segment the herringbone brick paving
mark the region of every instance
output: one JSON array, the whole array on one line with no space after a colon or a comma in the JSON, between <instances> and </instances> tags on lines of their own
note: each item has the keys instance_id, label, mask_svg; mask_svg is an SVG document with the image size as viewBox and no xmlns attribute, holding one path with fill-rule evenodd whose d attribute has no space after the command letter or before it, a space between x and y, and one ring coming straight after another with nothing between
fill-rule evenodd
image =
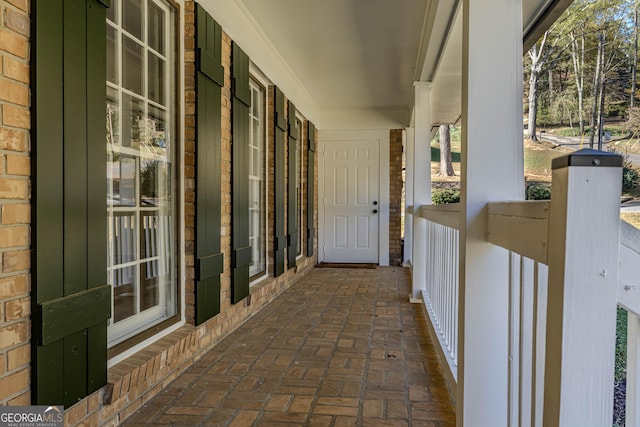
<instances>
[{"instance_id":1,"label":"herringbone brick paving","mask_svg":"<svg viewBox=\"0 0 640 427\"><path fill-rule=\"evenodd\" d=\"M315 269L230 335L124 422L124 426L152 425L163 426L418 426L442 427L455 425L455 412L430 339L422 306L408 303L409 287L408 271L398 267L371 269Z\"/></svg>"}]
</instances>

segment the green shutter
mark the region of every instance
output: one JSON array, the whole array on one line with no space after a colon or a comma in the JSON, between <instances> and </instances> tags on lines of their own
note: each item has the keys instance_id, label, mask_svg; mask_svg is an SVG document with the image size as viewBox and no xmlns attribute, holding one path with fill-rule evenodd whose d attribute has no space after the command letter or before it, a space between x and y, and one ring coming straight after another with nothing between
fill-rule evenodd
<instances>
[{"instance_id":1,"label":"green shutter","mask_svg":"<svg viewBox=\"0 0 640 427\"><path fill-rule=\"evenodd\" d=\"M307 231L307 256L311 257L314 253L314 239L315 235L314 222L314 212L315 208L314 203L314 176L316 143L315 130L315 126L310 122L308 122L307 143L308 141L307 172L307 209L306 213Z\"/></svg>"},{"instance_id":2,"label":"green shutter","mask_svg":"<svg viewBox=\"0 0 640 427\"><path fill-rule=\"evenodd\" d=\"M196 324L202 323L220 312L220 275L223 270L223 257L220 240L221 209L221 87L224 82L224 75L221 63L221 27L201 6L197 4L196 23L196 67L197 71L196 84L196 170L196 269L195 310Z\"/></svg>"},{"instance_id":3,"label":"green shutter","mask_svg":"<svg viewBox=\"0 0 640 427\"><path fill-rule=\"evenodd\" d=\"M231 300L234 304L240 301L249 294L249 268L251 260L251 249L249 245L249 165L249 133L250 129L249 112L251 101L249 85L249 58L235 42L232 46L232 184L232 277Z\"/></svg>"},{"instance_id":4,"label":"green shutter","mask_svg":"<svg viewBox=\"0 0 640 427\"><path fill-rule=\"evenodd\" d=\"M33 198L32 305L32 403L37 404L64 404L67 408L107 383L107 321L111 316L111 289L106 284L107 243L106 194L106 17L104 2L96 0L48 0L31 3L34 32L32 42L33 92L32 123Z\"/></svg>"},{"instance_id":5,"label":"green shutter","mask_svg":"<svg viewBox=\"0 0 640 427\"><path fill-rule=\"evenodd\" d=\"M297 140L299 131L297 126L295 105L289 100L288 107L288 168L287 225L288 236L287 261L288 268L294 268L296 265L296 258L298 250L298 241L297 206L296 179L297 175L296 150L298 142Z\"/></svg>"},{"instance_id":6,"label":"green shutter","mask_svg":"<svg viewBox=\"0 0 640 427\"><path fill-rule=\"evenodd\" d=\"M274 131L275 141L274 154L275 172L274 187L275 185L274 200L275 233L274 240L274 276L276 277L284 273L285 251L287 244L287 237L285 233L285 225L284 221L285 209L285 137L286 125L284 99L283 93L275 86L274 91Z\"/></svg>"}]
</instances>

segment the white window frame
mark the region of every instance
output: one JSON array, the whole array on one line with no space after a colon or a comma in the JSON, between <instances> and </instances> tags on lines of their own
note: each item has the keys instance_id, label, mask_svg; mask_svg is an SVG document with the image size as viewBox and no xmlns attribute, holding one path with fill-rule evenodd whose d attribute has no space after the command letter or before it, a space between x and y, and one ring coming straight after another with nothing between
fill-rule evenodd
<instances>
[{"instance_id":1,"label":"white window frame","mask_svg":"<svg viewBox=\"0 0 640 427\"><path fill-rule=\"evenodd\" d=\"M267 215L268 191L267 182L268 178L267 173L267 158L268 154L267 143L266 123L267 115L267 91L266 86L251 74L249 81L249 85L251 96L251 105L249 109L249 114L250 128L249 135L250 163L255 157L253 151L255 148L253 137L253 125L256 120L258 121L262 139L261 155L262 165L261 169L262 177L256 177L249 174L249 185L256 181L261 182L263 198L261 207L262 217L258 227L261 231L262 236L256 236L262 239L263 243L261 252L263 268L257 269L251 264L249 268L250 284L255 284L258 280L267 275ZM254 100L253 96L255 90L261 94L261 106L260 117L254 116ZM249 220L253 222L252 200L249 200ZM249 244L252 248L252 259L253 257L253 243L256 237L250 233L249 240ZM248 167L250 173L253 169L252 162Z\"/></svg>"},{"instance_id":2,"label":"white window frame","mask_svg":"<svg viewBox=\"0 0 640 427\"><path fill-rule=\"evenodd\" d=\"M139 177L141 160L153 160L159 156L148 150L119 146L111 147L113 152L132 156L135 160L135 182L134 197L136 201L134 206L119 207L108 204L107 208L109 225L109 233L113 233L115 225L111 218L118 213L132 213L136 225L135 234L135 255L133 261L114 265L114 250L110 245L108 253L108 269L109 283L113 283L113 271L128 267L134 267L136 289L135 302L136 310L139 305L141 281L140 266L151 261L157 261L169 270L169 280L158 285L159 303L153 307L137 313L116 323L111 318L108 327L108 347L114 346L177 314L178 310L177 270L178 244L175 237L178 210L177 195L178 179L177 175L179 155L176 149L179 143L176 118L179 107L175 97L174 85L177 81L178 71L175 65L177 50L175 46L175 37L179 30L175 23L176 12L168 0L146 0L142 2L144 20L142 24L142 40L126 31L120 24L122 15L122 3L117 0L112 1L118 4L115 23L107 19L107 27L115 29L116 37L114 50L117 61L118 84L106 81L107 87L116 91L118 95L118 122L122 138L123 108L123 95L128 95L144 104L144 114L148 114L148 105L164 110L167 133L167 150L171 152L172 174L170 178L172 189L171 206L165 211L159 207L141 207L140 202L140 192ZM143 46L143 96L123 87L122 46L122 34ZM143 214L154 212L166 212L171 219L166 233L158 235L169 247L158 245L160 253L153 257L148 257L141 260L141 239ZM147 92L148 86L148 51L164 60L165 68L164 90L165 94L165 106L150 99ZM164 25L167 30L164 35L165 55L151 48L148 43L148 1L153 3L165 12ZM115 312L112 289L112 316ZM113 186L108 192L113 195ZM168 259L172 260L169 266ZM159 215L155 218L163 218Z\"/></svg>"}]
</instances>

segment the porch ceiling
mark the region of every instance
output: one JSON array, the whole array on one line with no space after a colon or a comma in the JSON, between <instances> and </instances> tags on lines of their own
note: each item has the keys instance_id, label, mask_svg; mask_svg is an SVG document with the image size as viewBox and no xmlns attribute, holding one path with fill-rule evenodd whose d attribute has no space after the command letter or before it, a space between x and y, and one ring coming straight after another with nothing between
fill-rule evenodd
<instances>
[{"instance_id":1,"label":"porch ceiling","mask_svg":"<svg viewBox=\"0 0 640 427\"><path fill-rule=\"evenodd\" d=\"M461 2L457 0L321 0L234 0L258 33L264 37L290 71L298 87L303 88L308 98L307 105L313 106L315 119L322 128L404 127L410 123L414 81L433 81L432 104L433 123L453 123L460 118L462 27L457 11ZM567 7L571 0L523 0L523 34L531 38L538 34L553 16Z\"/></svg>"}]
</instances>

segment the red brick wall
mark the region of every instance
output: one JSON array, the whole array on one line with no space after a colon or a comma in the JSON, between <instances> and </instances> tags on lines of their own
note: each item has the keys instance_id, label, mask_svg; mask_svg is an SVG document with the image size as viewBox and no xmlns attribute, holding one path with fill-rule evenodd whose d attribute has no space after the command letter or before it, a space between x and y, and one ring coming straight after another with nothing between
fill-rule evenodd
<instances>
[{"instance_id":1,"label":"red brick wall","mask_svg":"<svg viewBox=\"0 0 640 427\"><path fill-rule=\"evenodd\" d=\"M30 369L29 319L30 311L29 283L30 253L30 157L29 144L30 114L29 110L30 100L29 77L30 21L28 0L0 0L0 63L2 72L0 76L0 107L1 111L0 134L0 257L1 261L0 280L0 405L25 405L30 403Z\"/></svg>"},{"instance_id":2,"label":"red brick wall","mask_svg":"<svg viewBox=\"0 0 640 427\"><path fill-rule=\"evenodd\" d=\"M403 188L402 171L402 140L403 130L390 130L390 167L389 224L389 261L391 266L398 266L402 265L402 253L401 244L402 232L401 227L402 193Z\"/></svg>"}]
</instances>

